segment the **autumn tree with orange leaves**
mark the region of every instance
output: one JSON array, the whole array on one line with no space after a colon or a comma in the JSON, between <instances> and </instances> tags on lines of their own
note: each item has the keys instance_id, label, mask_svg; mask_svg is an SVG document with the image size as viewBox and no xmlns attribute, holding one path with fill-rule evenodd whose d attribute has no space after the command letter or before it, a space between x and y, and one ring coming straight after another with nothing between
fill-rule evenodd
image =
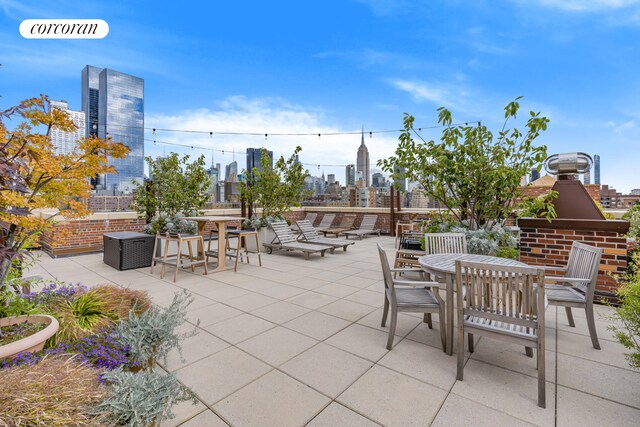
<instances>
[{"instance_id":1,"label":"autumn tree with orange leaves","mask_svg":"<svg viewBox=\"0 0 640 427\"><path fill-rule=\"evenodd\" d=\"M50 136L52 130L73 131L78 128L64 111L50 107L47 96L28 99L16 106L0 112L0 290L5 289L7 276L14 259L22 259L25 247L36 243L39 235L52 227L55 220L80 218L91 213L84 202L90 192L90 178L97 174L117 172L108 163L108 158L124 158L130 149L122 144L95 137L85 138L77 141L77 148L72 154L55 155ZM8 125L15 119L21 121L9 131ZM51 210L54 215L39 215L44 210Z\"/></svg>"}]
</instances>

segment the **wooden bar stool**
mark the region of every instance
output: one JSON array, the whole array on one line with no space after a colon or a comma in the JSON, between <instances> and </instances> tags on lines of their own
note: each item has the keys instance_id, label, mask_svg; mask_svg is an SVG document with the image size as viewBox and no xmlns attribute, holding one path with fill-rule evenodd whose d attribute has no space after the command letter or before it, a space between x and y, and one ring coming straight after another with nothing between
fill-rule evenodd
<instances>
[{"instance_id":1,"label":"wooden bar stool","mask_svg":"<svg viewBox=\"0 0 640 427\"><path fill-rule=\"evenodd\" d=\"M173 282L177 281L177 273L180 268L186 268L190 267L192 272L195 272L195 266L204 265L204 274L208 274L208 270L206 262L206 258L197 259L197 249L200 244L204 249L204 241L202 236L198 235L190 235L175 233L167 233L163 235L158 233L156 237L156 242L154 246L154 256L151 269L151 273L156 262L160 261L162 266L160 277L162 279L165 273L167 265L174 265L175 267ZM175 256L168 254L170 242L177 242L177 252ZM161 245L164 242L163 252L161 257L156 257L155 255L159 241ZM183 243L187 243L188 255L182 253ZM192 245L194 241L196 244L196 248L195 257ZM188 258L189 261L185 263L182 258Z\"/></svg>"},{"instance_id":2,"label":"wooden bar stool","mask_svg":"<svg viewBox=\"0 0 640 427\"><path fill-rule=\"evenodd\" d=\"M250 253L254 253L258 255L259 265L262 266L261 262L260 245L257 231L253 230L230 230L227 234L227 243L226 245L227 249L234 249L234 247L230 247L230 239L237 238L235 249L235 254L231 255L235 257L234 273L237 271L238 259L243 259L246 255L247 263L250 264L249 255ZM249 250L247 246L247 238L254 237L257 250Z\"/></svg>"}]
</instances>

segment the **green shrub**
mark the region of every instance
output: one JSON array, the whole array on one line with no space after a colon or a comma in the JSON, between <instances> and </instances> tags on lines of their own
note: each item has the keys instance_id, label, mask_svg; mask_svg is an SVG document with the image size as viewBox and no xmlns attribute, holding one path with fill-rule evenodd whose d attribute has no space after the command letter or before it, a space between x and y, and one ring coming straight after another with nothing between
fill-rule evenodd
<instances>
[{"instance_id":1,"label":"green shrub","mask_svg":"<svg viewBox=\"0 0 640 427\"><path fill-rule=\"evenodd\" d=\"M118 426L143 427L159 425L162 420L170 419L174 417L171 410L172 405L179 402L190 400L195 404L197 403L195 395L188 389L181 385L172 374L161 374L153 371L129 372L118 369L104 373L102 378L111 386L111 393L97 406L95 413L107 418L108 425Z\"/></svg>"},{"instance_id":2,"label":"green shrub","mask_svg":"<svg viewBox=\"0 0 640 427\"><path fill-rule=\"evenodd\" d=\"M155 360L160 359L166 363L168 352L175 347L182 358L181 344L183 340L196 334L197 328L185 333L177 333L178 328L186 323L187 308L194 300L186 290L181 293L176 293L171 304L168 308L153 306L143 313L137 315L132 311L128 320L118 322L115 326L113 334L120 342L128 346L132 359L138 362L143 366L151 367Z\"/></svg>"},{"instance_id":3,"label":"green shrub","mask_svg":"<svg viewBox=\"0 0 640 427\"><path fill-rule=\"evenodd\" d=\"M630 207L628 211L621 218L630 222L630 226L628 236L633 238L640 239L640 204L637 204L631 207Z\"/></svg>"},{"instance_id":4,"label":"green shrub","mask_svg":"<svg viewBox=\"0 0 640 427\"><path fill-rule=\"evenodd\" d=\"M545 217L550 223L552 219L557 217L553 200L558 197L558 192L553 189L536 197L531 196L523 199L517 206L518 212L517 214L518 218L522 218L529 217L534 218Z\"/></svg>"},{"instance_id":5,"label":"green shrub","mask_svg":"<svg viewBox=\"0 0 640 427\"><path fill-rule=\"evenodd\" d=\"M618 295L621 301L621 305L617 308L612 318L621 324L621 326L610 326L609 329L613 331L617 340L630 352L625 355L631 367L635 369L640 369L640 254L636 254L634 260L634 266L623 280L619 281L620 285Z\"/></svg>"},{"instance_id":6,"label":"green shrub","mask_svg":"<svg viewBox=\"0 0 640 427\"><path fill-rule=\"evenodd\" d=\"M80 339L96 334L99 330L107 328L112 325L116 317L108 310L105 304L99 297L93 289L85 293L74 295L72 299L61 304L57 304L50 308L51 314L56 317L59 323L59 328L55 335L48 341L48 346L53 346L62 343L72 343Z\"/></svg>"},{"instance_id":7,"label":"green shrub","mask_svg":"<svg viewBox=\"0 0 640 427\"><path fill-rule=\"evenodd\" d=\"M517 248L513 247L500 247L496 253L496 256L502 258L506 258L513 259L517 260L519 257L519 251Z\"/></svg>"}]
</instances>

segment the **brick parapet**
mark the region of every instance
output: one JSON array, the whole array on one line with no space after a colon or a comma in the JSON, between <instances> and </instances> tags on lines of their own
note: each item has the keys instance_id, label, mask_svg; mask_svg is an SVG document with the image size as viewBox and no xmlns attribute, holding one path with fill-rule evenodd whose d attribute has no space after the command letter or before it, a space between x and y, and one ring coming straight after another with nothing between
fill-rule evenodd
<instances>
[{"instance_id":1,"label":"brick parapet","mask_svg":"<svg viewBox=\"0 0 640 427\"><path fill-rule=\"evenodd\" d=\"M628 246L625 234L628 230L629 223L625 221L587 220L577 220L557 219L549 222L545 219L522 218L517 221L520 228L520 261L533 265L566 266L572 243L576 241L603 248L603 254L599 269L596 291L605 294L615 293L618 287L614 276L626 274L627 268L627 256Z\"/></svg>"}]
</instances>

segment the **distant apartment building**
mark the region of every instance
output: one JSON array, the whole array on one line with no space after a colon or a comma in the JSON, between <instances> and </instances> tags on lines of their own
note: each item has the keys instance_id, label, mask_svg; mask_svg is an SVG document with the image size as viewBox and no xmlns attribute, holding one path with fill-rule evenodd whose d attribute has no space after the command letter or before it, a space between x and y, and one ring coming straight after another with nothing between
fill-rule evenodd
<instances>
[{"instance_id":1,"label":"distant apartment building","mask_svg":"<svg viewBox=\"0 0 640 427\"><path fill-rule=\"evenodd\" d=\"M377 172L372 175L372 186L377 188L381 188L385 187L385 178L383 174L378 172Z\"/></svg>"},{"instance_id":2,"label":"distant apartment building","mask_svg":"<svg viewBox=\"0 0 640 427\"><path fill-rule=\"evenodd\" d=\"M325 188L326 182L325 184L324 173L322 177L307 176L305 179L305 186L306 190L317 196L325 195Z\"/></svg>"},{"instance_id":3,"label":"distant apartment building","mask_svg":"<svg viewBox=\"0 0 640 427\"><path fill-rule=\"evenodd\" d=\"M128 193L133 189L132 180L141 181L144 176L144 79L114 70L87 65L82 71L81 80L81 103L82 109L85 114L85 136L96 135L101 138L109 137L115 142L121 143L128 147L130 151L124 159L110 159L109 164L115 168L118 174L106 174L96 178L94 182L96 189L124 193Z\"/></svg>"},{"instance_id":4,"label":"distant apartment building","mask_svg":"<svg viewBox=\"0 0 640 427\"><path fill-rule=\"evenodd\" d=\"M251 179L253 174L253 170L255 169L259 172L263 172L263 168L261 156L261 148L247 148L246 153L246 167L247 179ZM270 160L269 168L273 167L273 151L268 151L268 153Z\"/></svg>"},{"instance_id":5,"label":"distant apartment building","mask_svg":"<svg viewBox=\"0 0 640 427\"><path fill-rule=\"evenodd\" d=\"M635 205L640 203L640 194L630 194L626 195L623 195L619 196L618 201L618 208L621 209L627 209Z\"/></svg>"},{"instance_id":6,"label":"distant apartment building","mask_svg":"<svg viewBox=\"0 0 640 427\"><path fill-rule=\"evenodd\" d=\"M336 183L335 174L328 174L327 177L327 185L330 185Z\"/></svg>"},{"instance_id":7,"label":"distant apartment building","mask_svg":"<svg viewBox=\"0 0 640 427\"><path fill-rule=\"evenodd\" d=\"M358 149L357 156L356 171L361 173L362 178L364 182L364 186L368 188L371 184L370 167L370 161L368 149L365 144L364 139L364 132L362 132L361 144Z\"/></svg>"},{"instance_id":8,"label":"distant apartment building","mask_svg":"<svg viewBox=\"0 0 640 427\"><path fill-rule=\"evenodd\" d=\"M604 208L609 209L614 209L618 208L621 203L620 196L621 198L622 194L618 192L613 188L611 188L607 185L602 185L600 192L600 202Z\"/></svg>"},{"instance_id":9,"label":"distant apartment building","mask_svg":"<svg viewBox=\"0 0 640 427\"><path fill-rule=\"evenodd\" d=\"M630 195L636 195L640 196L640 189L633 189L630 191Z\"/></svg>"},{"instance_id":10,"label":"distant apartment building","mask_svg":"<svg viewBox=\"0 0 640 427\"><path fill-rule=\"evenodd\" d=\"M206 170L209 177L209 184L206 193L209 197L209 201L213 203L221 202L221 187L219 183L222 180L220 179L221 173L221 167L218 162L215 167L213 166Z\"/></svg>"},{"instance_id":11,"label":"distant apartment building","mask_svg":"<svg viewBox=\"0 0 640 427\"><path fill-rule=\"evenodd\" d=\"M82 111L69 110L67 101L63 100L59 101L49 100L50 108L54 108L65 112L77 127L76 131L66 132L54 126L51 130L51 142L53 146L53 150L56 155L65 155L74 153L77 148L77 141L86 137L85 130L86 126L85 121L85 113Z\"/></svg>"},{"instance_id":12,"label":"distant apartment building","mask_svg":"<svg viewBox=\"0 0 640 427\"><path fill-rule=\"evenodd\" d=\"M395 167L394 165L394 176L396 177L394 180L394 184L398 184L399 188L399 191L404 192L408 191L407 190L407 180L405 176L406 172L406 169L400 167L396 165Z\"/></svg>"},{"instance_id":13,"label":"distant apartment building","mask_svg":"<svg viewBox=\"0 0 640 427\"><path fill-rule=\"evenodd\" d=\"M594 184L600 185L601 183L600 168L600 156L596 154L593 158L594 160L593 171L594 169Z\"/></svg>"},{"instance_id":14,"label":"distant apartment building","mask_svg":"<svg viewBox=\"0 0 640 427\"><path fill-rule=\"evenodd\" d=\"M377 207L377 189L368 187L364 188L357 188L351 187L349 191L350 207Z\"/></svg>"},{"instance_id":15,"label":"distant apartment building","mask_svg":"<svg viewBox=\"0 0 640 427\"><path fill-rule=\"evenodd\" d=\"M355 186L356 180L356 172L355 165L351 164L350 164L345 167L345 185L348 186Z\"/></svg>"},{"instance_id":16,"label":"distant apartment building","mask_svg":"<svg viewBox=\"0 0 640 427\"><path fill-rule=\"evenodd\" d=\"M225 166L225 181L234 182L235 182L239 181L238 176L238 166L236 160Z\"/></svg>"}]
</instances>

